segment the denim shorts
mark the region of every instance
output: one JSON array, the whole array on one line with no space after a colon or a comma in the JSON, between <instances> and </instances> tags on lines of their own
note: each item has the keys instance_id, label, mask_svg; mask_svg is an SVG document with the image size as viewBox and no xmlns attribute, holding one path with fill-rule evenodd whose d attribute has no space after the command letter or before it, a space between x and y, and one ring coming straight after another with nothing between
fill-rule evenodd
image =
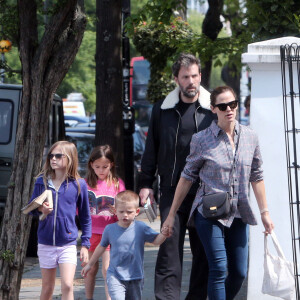
<instances>
[{"instance_id":1,"label":"denim shorts","mask_svg":"<svg viewBox=\"0 0 300 300\"><path fill-rule=\"evenodd\" d=\"M69 245L60 247L41 244L38 244L38 253L40 268L50 269L55 268L60 264L66 263L73 264L77 265L77 250L76 245Z\"/></svg>"},{"instance_id":2,"label":"denim shorts","mask_svg":"<svg viewBox=\"0 0 300 300\"><path fill-rule=\"evenodd\" d=\"M107 280L108 291L111 298L111 300L141 300L142 298L142 292L144 283L144 279L126 281L118 279L117 277L111 274L107 274Z\"/></svg>"}]
</instances>

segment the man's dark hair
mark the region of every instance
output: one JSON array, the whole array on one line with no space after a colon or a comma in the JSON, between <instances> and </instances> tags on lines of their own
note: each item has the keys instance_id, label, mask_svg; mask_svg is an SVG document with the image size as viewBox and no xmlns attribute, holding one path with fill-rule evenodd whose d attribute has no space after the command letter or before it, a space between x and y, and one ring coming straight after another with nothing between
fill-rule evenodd
<instances>
[{"instance_id":1,"label":"man's dark hair","mask_svg":"<svg viewBox=\"0 0 300 300\"><path fill-rule=\"evenodd\" d=\"M191 54L185 53L181 53L178 58L175 62L172 67L172 72L175 77L178 77L178 74L182 66L183 67L190 67L190 66L195 64L198 65L199 71L200 74L201 72L201 65L200 60L193 55Z\"/></svg>"}]
</instances>

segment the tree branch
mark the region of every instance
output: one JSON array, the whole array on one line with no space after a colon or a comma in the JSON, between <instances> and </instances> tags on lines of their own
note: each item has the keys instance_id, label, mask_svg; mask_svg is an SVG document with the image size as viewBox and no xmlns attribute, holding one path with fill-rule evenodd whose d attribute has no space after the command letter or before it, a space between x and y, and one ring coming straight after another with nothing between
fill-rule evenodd
<instances>
[{"instance_id":1,"label":"tree branch","mask_svg":"<svg viewBox=\"0 0 300 300\"><path fill-rule=\"evenodd\" d=\"M45 69L44 82L49 83L49 89L56 90L58 86L65 76L74 60L82 41L86 24L86 16L84 13L83 7L79 2L76 9L74 13L74 17L70 25L59 37L58 42L53 50L52 55L50 58L51 62L51 68Z\"/></svg>"},{"instance_id":2,"label":"tree branch","mask_svg":"<svg viewBox=\"0 0 300 300\"><path fill-rule=\"evenodd\" d=\"M53 15L48 25L46 25L45 31L38 48L35 54L34 59L32 64L34 68L38 67L41 71L41 74L44 74L46 68L52 55L57 43L59 43L60 38L66 30L70 27L70 23L71 23L74 17L76 6L77 0L69 0L67 1L63 1L62 5L58 11Z\"/></svg>"}]
</instances>

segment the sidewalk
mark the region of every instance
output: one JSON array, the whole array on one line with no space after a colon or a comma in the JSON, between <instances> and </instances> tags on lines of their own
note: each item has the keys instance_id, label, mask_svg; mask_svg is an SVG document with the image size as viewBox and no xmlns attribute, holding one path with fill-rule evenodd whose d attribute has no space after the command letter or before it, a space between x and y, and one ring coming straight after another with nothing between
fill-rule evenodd
<instances>
[{"instance_id":1,"label":"sidewalk","mask_svg":"<svg viewBox=\"0 0 300 300\"><path fill-rule=\"evenodd\" d=\"M30 300L39 299L41 287L41 274L37 258L26 258L25 263L24 271L21 284L21 290L19 295L19 299L25 299ZM158 248L149 244L145 244L145 256L144 263L145 277L143 295L143 300L154 300L154 271ZM191 260L191 254L189 246L188 238L187 236L184 248L184 258L183 269L182 288L181 299L184 299L187 293L189 279ZM75 300L85 300L84 282L80 274L81 268L79 258L75 276L74 285L74 296ZM97 276L94 299L105 299L104 286L104 282L101 273L101 265L100 267ZM145 213L141 213L136 219L143 221L151 226L154 230L159 231L160 229L160 220L156 218L155 222L151 223L146 219ZM57 279L53 299L61 299L59 272L57 271Z\"/></svg>"}]
</instances>

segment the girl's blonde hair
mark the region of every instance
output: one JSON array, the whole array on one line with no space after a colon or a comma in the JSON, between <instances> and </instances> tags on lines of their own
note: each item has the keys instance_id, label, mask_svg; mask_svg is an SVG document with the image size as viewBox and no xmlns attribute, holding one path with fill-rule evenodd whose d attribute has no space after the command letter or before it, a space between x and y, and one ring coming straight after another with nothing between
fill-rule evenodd
<instances>
[{"instance_id":1,"label":"girl's blonde hair","mask_svg":"<svg viewBox=\"0 0 300 300\"><path fill-rule=\"evenodd\" d=\"M78 180L80 176L78 172L78 154L76 146L72 143L67 141L59 141L55 143L54 143L49 150L41 173L43 176L43 180L46 187L47 183L47 179L50 177L51 178L55 178L55 172L51 167L49 154L51 154L54 148L59 147L61 148L62 153L66 156L67 160L66 173L66 179L74 179L77 181L79 192L80 194L80 185Z\"/></svg>"},{"instance_id":2,"label":"girl's blonde hair","mask_svg":"<svg viewBox=\"0 0 300 300\"><path fill-rule=\"evenodd\" d=\"M96 188L98 178L93 169L91 165L94 161L103 157L109 160L112 164L112 166L106 180L107 185L109 186L113 184L116 190L118 191L119 189L119 179L116 173L115 161L113 152L112 148L108 145L101 145L103 146L98 146L93 149L90 155L88 162L88 166L87 175L86 179L89 186L93 188Z\"/></svg>"}]
</instances>

